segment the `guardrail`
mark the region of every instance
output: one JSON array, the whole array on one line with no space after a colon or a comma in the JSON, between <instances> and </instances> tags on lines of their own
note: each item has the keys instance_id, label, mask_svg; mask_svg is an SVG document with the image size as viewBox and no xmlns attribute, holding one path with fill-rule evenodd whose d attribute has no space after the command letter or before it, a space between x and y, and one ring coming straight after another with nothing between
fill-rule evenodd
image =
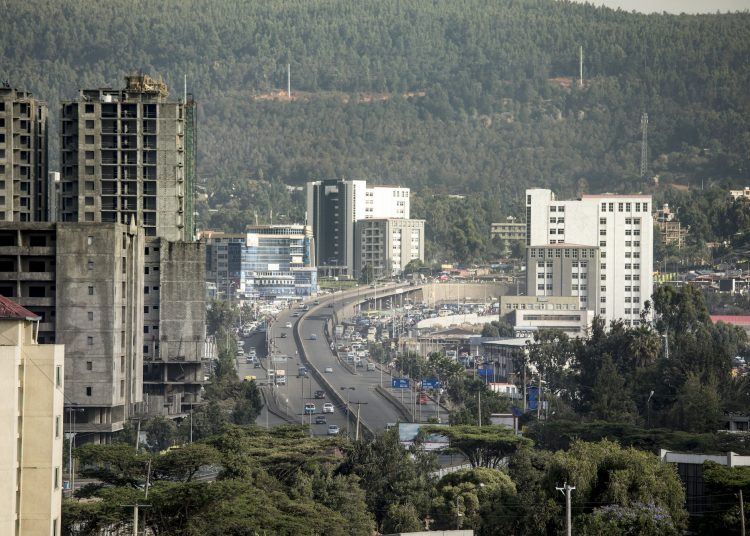
<instances>
[{"instance_id":1,"label":"guardrail","mask_svg":"<svg viewBox=\"0 0 750 536\"><path fill-rule=\"evenodd\" d=\"M324 376L309 360L302 344L302 340L299 333L299 323L300 317L293 323L293 334L295 342L299 352L299 357L318 382L338 404L339 408L345 408L348 422L351 424L353 412L347 407L346 401L339 391L332 386ZM364 418L360 417L359 423L368 439L372 439L375 435L374 431ZM304 316L310 311L306 311ZM356 427L356 417L354 423Z\"/></svg>"}]
</instances>

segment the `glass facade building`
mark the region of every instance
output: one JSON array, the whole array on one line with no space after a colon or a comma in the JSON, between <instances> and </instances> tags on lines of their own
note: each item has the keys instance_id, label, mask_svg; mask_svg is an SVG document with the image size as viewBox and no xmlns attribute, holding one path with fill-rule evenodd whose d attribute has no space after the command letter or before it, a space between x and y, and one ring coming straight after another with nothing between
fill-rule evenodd
<instances>
[{"instance_id":1,"label":"glass facade building","mask_svg":"<svg viewBox=\"0 0 750 536\"><path fill-rule=\"evenodd\" d=\"M310 295L317 290L317 271L314 260L314 248L312 232L309 226L299 225L267 225L249 227L240 254L240 275L239 292L247 299L293 299Z\"/></svg>"}]
</instances>

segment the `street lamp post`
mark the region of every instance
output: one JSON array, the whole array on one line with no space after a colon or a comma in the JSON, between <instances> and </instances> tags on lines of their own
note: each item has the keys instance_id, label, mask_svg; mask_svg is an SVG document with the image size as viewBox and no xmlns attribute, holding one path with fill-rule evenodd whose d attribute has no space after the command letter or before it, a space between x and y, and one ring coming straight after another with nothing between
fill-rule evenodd
<instances>
[{"instance_id":1,"label":"street lamp post","mask_svg":"<svg viewBox=\"0 0 750 536\"><path fill-rule=\"evenodd\" d=\"M345 413L346 417L347 437L350 437L350 429L349 424L350 420L349 403L349 399L350 391L356 390L353 386L350 387L341 387L341 391L342 390L346 391L346 409Z\"/></svg>"},{"instance_id":2,"label":"street lamp post","mask_svg":"<svg viewBox=\"0 0 750 536\"><path fill-rule=\"evenodd\" d=\"M650 428L650 408L651 404L650 401L654 394L654 390L651 390L649 396L647 400L647 428Z\"/></svg>"}]
</instances>

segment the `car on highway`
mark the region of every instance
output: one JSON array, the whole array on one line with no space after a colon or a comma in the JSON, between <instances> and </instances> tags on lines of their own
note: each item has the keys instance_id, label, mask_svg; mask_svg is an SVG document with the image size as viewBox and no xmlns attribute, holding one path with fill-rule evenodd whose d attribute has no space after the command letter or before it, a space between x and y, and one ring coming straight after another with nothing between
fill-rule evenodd
<instances>
[{"instance_id":1,"label":"car on highway","mask_svg":"<svg viewBox=\"0 0 750 536\"><path fill-rule=\"evenodd\" d=\"M417 396L417 403L420 405L427 405L429 400L427 395L423 392L419 392Z\"/></svg>"},{"instance_id":2,"label":"car on highway","mask_svg":"<svg viewBox=\"0 0 750 536\"><path fill-rule=\"evenodd\" d=\"M338 425L333 424L328 426L328 432L327 430L328 435L338 435L340 430Z\"/></svg>"},{"instance_id":3,"label":"car on highway","mask_svg":"<svg viewBox=\"0 0 750 536\"><path fill-rule=\"evenodd\" d=\"M292 328L292 323L290 322L286 322L285 324L285 328Z\"/></svg>"},{"instance_id":4,"label":"car on highway","mask_svg":"<svg viewBox=\"0 0 750 536\"><path fill-rule=\"evenodd\" d=\"M333 368L331 367L326 367L324 370L325 373L333 373Z\"/></svg>"},{"instance_id":5,"label":"car on highway","mask_svg":"<svg viewBox=\"0 0 750 536\"><path fill-rule=\"evenodd\" d=\"M324 403L322 408L322 412L325 413L334 413L334 407L332 403Z\"/></svg>"},{"instance_id":6,"label":"car on highway","mask_svg":"<svg viewBox=\"0 0 750 536\"><path fill-rule=\"evenodd\" d=\"M321 303L317 300L315 300L314 303L314 305L318 305Z\"/></svg>"},{"instance_id":7,"label":"car on highway","mask_svg":"<svg viewBox=\"0 0 750 536\"><path fill-rule=\"evenodd\" d=\"M327 424L327 421L326 416L322 415L317 415L314 422L316 423L314 424Z\"/></svg>"},{"instance_id":8,"label":"car on highway","mask_svg":"<svg viewBox=\"0 0 750 536\"><path fill-rule=\"evenodd\" d=\"M311 403L306 403L304 406L304 414L314 414L316 410L316 408L315 404Z\"/></svg>"},{"instance_id":9,"label":"car on highway","mask_svg":"<svg viewBox=\"0 0 750 536\"><path fill-rule=\"evenodd\" d=\"M309 337L311 341L312 340L317 340L317 334L313 333L311 333Z\"/></svg>"},{"instance_id":10,"label":"car on highway","mask_svg":"<svg viewBox=\"0 0 750 536\"><path fill-rule=\"evenodd\" d=\"M375 363L369 362L367 364L366 370L369 371L375 371L376 369Z\"/></svg>"},{"instance_id":11,"label":"car on highway","mask_svg":"<svg viewBox=\"0 0 750 536\"><path fill-rule=\"evenodd\" d=\"M316 390L314 394L314 398L317 399L324 399L326 395L324 390Z\"/></svg>"},{"instance_id":12,"label":"car on highway","mask_svg":"<svg viewBox=\"0 0 750 536\"><path fill-rule=\"evenodd\" d=\"M253 364L253 367L256 368L261 368L261 366L260 362L256 360Z\"/></svg>"}]
</instances>

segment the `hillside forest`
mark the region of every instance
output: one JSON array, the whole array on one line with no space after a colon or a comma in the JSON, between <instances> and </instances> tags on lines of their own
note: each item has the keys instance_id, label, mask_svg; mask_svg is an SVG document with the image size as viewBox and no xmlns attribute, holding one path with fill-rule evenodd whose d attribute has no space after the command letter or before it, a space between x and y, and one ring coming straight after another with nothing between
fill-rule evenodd
<instances>
[{"instance_id":1,"label":"hillside forest","mask_svg":"<svg viewBox=\"0 0 750 536\"><path fill-rule=\"evenodd\" d=\"M122 85L123 76L136 70L164 79L176 99L182 95L183 75L199 105L199 227L238 230L250 223L303 220L302 192L288 189L318 178L365 179L374 184L399 184L413 188L413 216L427 219L429 260L481 260L495 256L499 245L489 242L489 222L520 215L523 189L532 186L553 188L560 197L603 192L644 191L667 197L670 191L746 185L750 178L750 97L750 13L699 15L637 14L585 4L548 0L360 1L340 0L246 2L238 0L131 1L125 2L6 0L0 23L0 77L48 101L52 115L52 169L57 163L57 117L60 98L74 98L79 88ZM641 114L648 113L646 174L641 175ZM287 64L291 67L292 97L286 98ZM581 46L583 62L583 83L578 80Z\"/></svg>"}]
</instances>

